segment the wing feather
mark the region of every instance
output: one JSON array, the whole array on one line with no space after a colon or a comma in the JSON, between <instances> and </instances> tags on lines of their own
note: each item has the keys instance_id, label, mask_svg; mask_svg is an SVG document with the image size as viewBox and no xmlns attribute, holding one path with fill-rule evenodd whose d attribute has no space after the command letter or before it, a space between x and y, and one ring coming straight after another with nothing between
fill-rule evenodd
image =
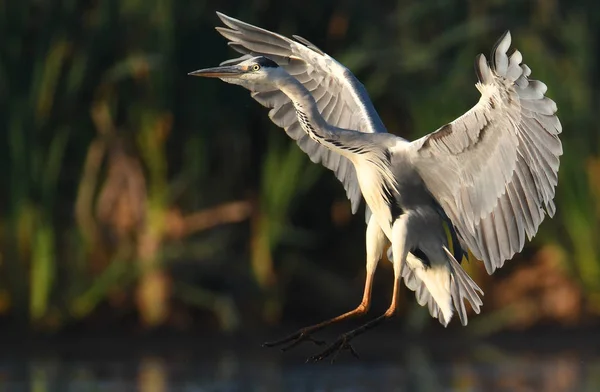
<instances>
[{"instance_id":1,"label":"wing feather","mask_svg":"<svg viewBox=\"0 0 600 392\"><path fill-rule=\"evenodd\" d=\"M429 190L449 217L460 236L475 256L484 262L488 273L492 273L523 248L526 235L531 240L546 214L552 216L555 211L554 199L562 147L559 137L562 127L556 113L556 103L544 95L548 87L543 82L528 79L532 70L522 62L522 54L517 50L509 57L507 53L511 43L510 32L501 37L492 53L492 60L489 64L482 54L476 59L477 87L481 93L480 101L469 111L451 123L412 143L410 151L413 163Z\"/></svg>"},{"instance_id":2,"label":"wing feather","mask_svg":"<svg viewBox=\"0 0 600 392\"><path fill-rule=\"evenodd\" d=\"M305 86L312 94L324 119L331 125L341 128L354 130L367 133L386 132L385 128L373 106L363 86L348 69L304 38L294 35L295 41L284 36L227 16L221 13L216 13L226 27L217 27L216 30L227 39L234 50L243 55L239 60L246 59L251 56L265 56L276 62ZM337 178L342 182L354 213L358 210L362 197L354 167L346 158L318 144L306 136L302 128L298 126L295 111L289 100L284 94L272 91L252 92L252 97L264 106L272 108L269 114L272 121L283 129L315 163L320 163L334 172ZM224 62L228 64L235 63L239 59L234 59Z\"/></svg>"}]
</instances>

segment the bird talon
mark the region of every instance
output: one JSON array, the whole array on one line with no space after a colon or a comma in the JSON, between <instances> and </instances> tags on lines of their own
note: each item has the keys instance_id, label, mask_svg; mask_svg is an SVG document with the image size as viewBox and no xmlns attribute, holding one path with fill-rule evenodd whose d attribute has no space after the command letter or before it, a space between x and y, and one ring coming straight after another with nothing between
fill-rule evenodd
<instances>
[{"instance_id":1,"label":"bird talon","mask_svg":"<svg viewBox=\"0 0 600 392\"><path fill-rule=\"evenodd\" d=\"M325 345L325 341L315 339L311 336L310 332L306 330L301 330L285 338L276 341L263 343L261 347L274 347L282 345L286 343L291 342L291 343L279 349L283 352L285 352L295 347L301 343L306 341L311 342L319 346Z\"/></svg>"},{"instance_id":2,"label":"bird talon","mask_svg":"<svg viewBox=\"0 0 600 392\"><path fill-rule=\"evenodd\" d=\"M348 350L355 358L360 359L359 355L350 343L352 338L346 335L342 335L333 343L320 353L316 355L309 357L306 361L306 363L311 362L317 362L322 360L332 355L331 363L333 364L342 350Z\"/></svg>"},{"instance_id":3,"label":"bird talon","mask_svg":"<svg viewBox=\"0 0 600 392\"><path fill-rule=\"evenodd\" d=\"M348 347L351 353L356 359L360 360L360 357L357 352L353 347L352 345L348 345Z\"/></svg>"}]
</instances>

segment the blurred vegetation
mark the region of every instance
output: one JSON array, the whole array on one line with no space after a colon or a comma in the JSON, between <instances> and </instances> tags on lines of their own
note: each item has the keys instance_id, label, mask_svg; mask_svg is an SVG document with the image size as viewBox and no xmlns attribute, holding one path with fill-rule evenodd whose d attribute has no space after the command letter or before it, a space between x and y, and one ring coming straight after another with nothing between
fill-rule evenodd
<instances>
[{"instance_id":1,"label":"blurred vegetation","mask_svg":"<svg viewBox=\"0 0 600 392\"><path fill-rule=\"evenodd\" d=\"M465 266L486 292L484 313L472 319L472 332L484 334L507 328L523 328L548 323L580 325L599 319L600 309L600 134L597 120L600 5L590 1L437 1L327 2L312 0L300 3L149 0L49 1L0 1L0 126L6 136L0 143L2 170L0 196L0 314L3 321L42 331L56 331L68 325L103 319L103 325L132 319L145 327L216 328L233 331L243 325L275 324L294 318L313 321L353 307L360 300L364 276L364 220L361 212L352 218L342 188L332 174L310 162L243 90L214 81L190 79L186 72L218 63L235 55L213 29L218 23L215 10L279 32L304 36L348 66L364 82L389 131L408 138L418 137L459 116L478 100L472 63L477 53L488 54L495 40L508 28L534 76L549 85L548 95L558 103L564 146L555 219L546 219L534 241L492 278L474 261ZM407 326L419 329L434 322L406 290ZM386 262L377 277L376 303L387 304L391 274Z\"/></svg>"}]
</instances>

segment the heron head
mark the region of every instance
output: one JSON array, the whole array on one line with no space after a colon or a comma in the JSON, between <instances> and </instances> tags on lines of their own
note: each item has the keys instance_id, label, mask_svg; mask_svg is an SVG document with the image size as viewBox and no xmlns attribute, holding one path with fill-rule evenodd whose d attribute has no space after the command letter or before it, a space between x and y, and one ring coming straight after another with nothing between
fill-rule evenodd
<instances>
[{"instance_id":1,"label":"heron head","mask_svg":"<svg viewBox=\"0 0 600 392\"><path fill-rule=\"evenodd\" d=\"M276 62L264 56L256 56L248 59L234 65L228 65L194 71L189 73L188 75L205 77L218 78L226 82L245 86L252 90L255 90L262 85L269 85L276 81L282 70Z\"/></svg>"}]
</instances>

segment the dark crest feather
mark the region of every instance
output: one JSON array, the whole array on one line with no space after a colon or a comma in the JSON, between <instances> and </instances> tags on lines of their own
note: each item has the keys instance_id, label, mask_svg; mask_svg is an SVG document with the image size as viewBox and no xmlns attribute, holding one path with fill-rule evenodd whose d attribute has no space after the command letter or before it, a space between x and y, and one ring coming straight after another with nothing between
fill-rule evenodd
<instances>
[{"instance_id":1,"label":"dark crest feather","mask_svg":"<svg viewBox=\"0 0 600 392\"><path fill-rule=\"evenodd\" d=\"M256 60L256 63L262 67L278 68L278 64L272 60L266 57L262 56Z\"/></svg>"}]
</instances>

